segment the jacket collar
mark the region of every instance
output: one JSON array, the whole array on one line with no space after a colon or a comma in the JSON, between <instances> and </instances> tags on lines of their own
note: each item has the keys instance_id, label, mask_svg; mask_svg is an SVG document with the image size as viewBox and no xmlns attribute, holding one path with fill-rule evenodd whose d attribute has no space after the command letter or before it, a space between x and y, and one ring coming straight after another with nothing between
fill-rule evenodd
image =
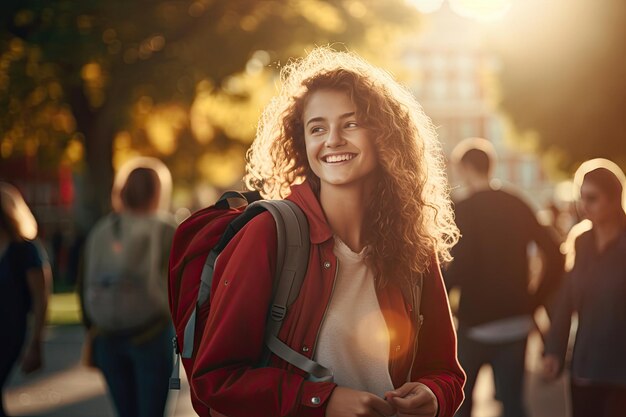
<instances>
[{"instance_id":1,"label":"jacket collar","mask_svg":"<svg viewBox=\"0 0 626 417\"><path fill-rule=\"evenodd\" d=\"M311 187L310 182L306 181L304 183L291 186L291 193L287 199L296 203L302 210L306 216L309 223L310 241L314 244L319 244L328 240L332 237L333 233L329 226L322 208L317 197Z\"/></svg>"}]
</instances>

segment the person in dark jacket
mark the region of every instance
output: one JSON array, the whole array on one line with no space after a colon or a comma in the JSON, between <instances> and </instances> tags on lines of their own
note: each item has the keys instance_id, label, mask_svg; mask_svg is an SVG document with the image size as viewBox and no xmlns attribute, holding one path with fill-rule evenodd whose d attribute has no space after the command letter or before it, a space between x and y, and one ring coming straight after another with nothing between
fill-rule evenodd
<instances>
[{"instance_id":1,"label":"person in dark jacket","mask_svg":"<svg viewBox=\"0 0 626 417\"><path fill-rule=\"evenodd\" d=\"M624 330L626 322L626 216L623 205L623 189L624 175L616 165L610 161L598 159L586 162L578 171L583 178L580 193L581 208L587 219L587 230L575 237L575 251L572 268L556 299L554 316L546 343L544 361L544 376L551 380L556 378L564 368L573 313L577 313L578 322L571 366L571 394L573 417L622 417L626 412L626 337Z\"/></svg>"},{"instance_id":2,"label":"person in dark jacket","mask_svg":"<svg viewBox=\"0 0 626 417\"><path fill-rule=\"evenodd\" d=\"M49 265L44 260L43 249L33 241L37 235L37 223L18 190L11 184L0 182L0 331L2 335L0 346L0 396L11 370L22 352L22 348L26 345L21 362L21 370L28 374L41 368L43 364L42 344L51 275ZM27 343L27 316L32 310L33 316L33 325ZM7 416L0 398L0 417Z\"/></svg>"},{"instance_id":3,"label":"person in dark jacket","mask_svg":"<svg viewBox=\"0 0 626 417\"><path fill-rule=\"evenodd\" d=\"M484 364L490 364L494 372L497 396L503 403L504 417L522 417L526 415L523 398L526 341L533 324L533 313L537 307L545 303L548 297L557 287L562 274L563 260L556 241L546 228L539 224L533 212L524 201L513 193L494 186L491 178L496 152L486 139L472 138L459 143L453 152L453 162L469 191L469 196L455 205L456 222L462 234L460 241L453 249L454 259L444 275L448 289L459 288L461 293L458 311L459 359L467 374L464 403L456 415L466 417L471 415L473 390L478 372ZM537 289L533 292L529 291L529 245L534 242L544 256L543 276Z\"/></svg>"},{"instance_id":4,"label":"person in dark jacket","mask_svg":"<svg viewBox=\"0 0 626 417\"><path fill-rule=\"evenodd\" d=\"M413 97L385 72L350 53L319 48L284 69L282 90L263 113L257 136L248 155L247 184L269 198L288 198L301 208L309 222L311 243L308 267L299 296L287 312L278 337L293 350L333 371L334 381L320 381L273 355L268 367L258 367L264 347L265 326L276 265L277 228L268 212L255 217L234 237L216 261L213 282L219 283L212 293L208 318L198 348L190 382L194 397L214 414L235 417L323 416L328 417L410 415L452 417L463 398L464 374L456 359L456 340L438 259L449 260L449 248L457 238L439 146L432 126ZM414 303L417 292L423 291L421 308Z\"/></svg>"}]
</instances>

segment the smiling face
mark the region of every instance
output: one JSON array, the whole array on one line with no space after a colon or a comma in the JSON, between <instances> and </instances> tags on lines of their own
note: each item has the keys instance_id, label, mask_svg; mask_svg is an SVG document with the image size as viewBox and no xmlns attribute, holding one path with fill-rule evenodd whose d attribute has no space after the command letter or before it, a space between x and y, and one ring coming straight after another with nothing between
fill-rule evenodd
<instances>
[{"instance_id":1,"label":"smiling face","mask_svg":"<svg viewBox=\"0 0 626 417\"><path fill-rule=\"evenodd\" d=\"M360 184L364 185L370 181L378 165L377 151L367 129L359 124L356 107L346 92L332 90L319 90L312 93L305 104L303 113L304 135L308 162L314 174L318 176L322 187L325 185L340 186Z\"/></svg>"}]
</instances>

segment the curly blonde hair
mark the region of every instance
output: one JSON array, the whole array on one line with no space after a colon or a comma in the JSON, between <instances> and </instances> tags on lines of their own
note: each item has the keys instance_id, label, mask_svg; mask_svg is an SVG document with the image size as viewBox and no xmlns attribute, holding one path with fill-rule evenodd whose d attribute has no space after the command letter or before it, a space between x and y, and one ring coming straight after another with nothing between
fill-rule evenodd
<instances>
[{"instance_id":1,"label":"curly blonde hair","mask_svg":"<svg viewBox=\"0 0 626 417\"><path fill-rule=\"evenodd\" d=\"M374 196L366 210L366 224L371 225L365 232L365 242L370 248L366 259L373 268L378 284L382 286L391 280L401 283L414 283L418 276L426 271L435 254L443 261L451 260L450 249L458 241L459 233L454 221L441 148L431 122L411 93L396 82L389 73L373 66L353 53L335 51L327 47L318 47L305 57L291 62L281 72L281 91L264 110L259 123L256 138L248 152L245 181L248 188L258 190L265 198L285 198L291 185L306 180L319 192L319 180L312 171L307 160L302 116L306 101L312 92L323 89L346 92L355 104L359 123L368 129L378 151L380 174Z\"/></svg>"}]
</instances>

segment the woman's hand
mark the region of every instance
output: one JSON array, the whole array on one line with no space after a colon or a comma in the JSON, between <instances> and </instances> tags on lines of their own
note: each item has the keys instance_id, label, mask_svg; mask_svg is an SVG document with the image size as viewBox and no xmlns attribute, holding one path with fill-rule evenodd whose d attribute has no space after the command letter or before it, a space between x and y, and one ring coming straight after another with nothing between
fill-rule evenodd
<instances>
[{"instance_id":1,"label":"woman's hand","mask_svg":"<svg viewBox=\"0 0 626 417\"><path fill-rule=\"evenodd\" d=\"M326 417L371 417L392 416L396 414L395 408L382 398L370 393L351 389L343 387L336 387L331 394L325 413Z\"/></svg>"},{"instance_id":2,"label":"woman's hand","mask_svg":"<svg viewBox=\"0 0 626 417\"><path fill-rule=\"evenodd\" d=\"M423 384L418 382L408 382L397 389L386 393L385 396L388 402L396 408L398 417L436 417L439 407L437 398L430 388Z\"/></svg>"},{"instance_id":3,"label":"woman's hand","mask_svg":"<svg viewBox=\"0 0 626 417\"><path fill-rule=\"evenodd\" d=\"M559 376L561 368L560 360L556 355L548 354L543 357L542 364L542 375L545 380L549 381L553 381Z\"/></svg>"}]
</instances>

